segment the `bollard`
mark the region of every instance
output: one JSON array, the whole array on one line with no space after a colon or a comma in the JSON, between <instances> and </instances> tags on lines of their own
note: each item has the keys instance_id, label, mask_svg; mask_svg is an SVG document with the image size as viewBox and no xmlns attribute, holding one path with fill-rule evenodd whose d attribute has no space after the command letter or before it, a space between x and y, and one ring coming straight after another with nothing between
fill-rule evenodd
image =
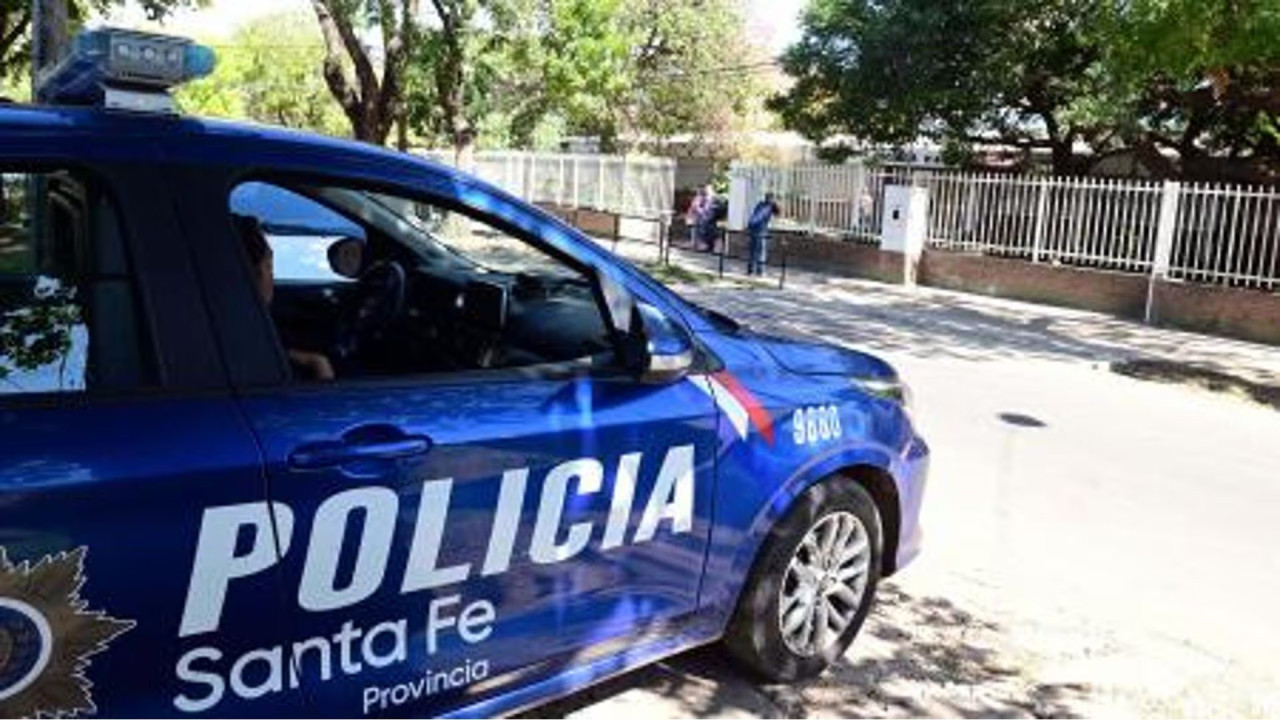
<instances>
[{"instance_id":1,"label":"bollard","mask_svg":"<svg viewBox=\"0 0 1280 720\"><path fill-rule=\"evenodd\" d=\"M658 255L658 262L666 264L666 249L669 242L669 224L665 214L659 218Z\"/></svg>"},{"instance_id":2,"label":"bollard","mask_svg":"<svg viewBox=\"0 0 1280 720\"><path fill-rule=\"evenodd\" d=\"M787 269L787 253L784 245L782 253L781 265L780 269L778 285L779 290L784 289Z\"/></svg>"},{"instance_id":3,"label":"bollard","mask_svg":"<svg viewBox=\"0 0 1280 720\"><path fill-rule=\"evenodd\" d=\"M724 278L724 268L726 256L726 252L727 238L723 231L721 231L719 240L718 265L718 274L720 278Z\"/></svg>"}]
</instances>

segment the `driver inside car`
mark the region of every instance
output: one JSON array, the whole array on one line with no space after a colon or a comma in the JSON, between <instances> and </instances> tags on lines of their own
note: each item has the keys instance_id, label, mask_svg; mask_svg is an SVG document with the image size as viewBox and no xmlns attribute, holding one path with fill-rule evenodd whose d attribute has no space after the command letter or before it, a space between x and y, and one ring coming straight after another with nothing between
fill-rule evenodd
<instances>
[{"instance_id":1,"label":"driver inside car","mask_svg":"<svg viewBox=\"0 0 1280 720\"><path fill-rule=\"evenodd\" d=\"M260 300L270 309L274 294L274 259L273 252L257 219L248 216L234 215L233 221L245 245L252 269L254 285ZM296 374L303 379L329 381L335 379L334 370L329 358L323 353L308 350L286 347L288 358Z\"/></svg>"}]
</instances>

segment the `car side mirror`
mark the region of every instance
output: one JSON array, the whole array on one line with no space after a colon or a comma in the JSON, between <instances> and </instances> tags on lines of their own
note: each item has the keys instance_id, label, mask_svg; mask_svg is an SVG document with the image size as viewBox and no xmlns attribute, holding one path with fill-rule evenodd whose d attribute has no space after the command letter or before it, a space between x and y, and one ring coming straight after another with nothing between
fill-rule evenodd
<instances>
[{"instance_id":1,"label":"car side mirror","mask_svg":"<svg viewBox=\"0 0 1280 720\"><path fill-rule=\"evenodd\" d=\"M695 351L693 340L686 329L649 304L641 302L636 305L638 317L645 342L645 363L640 375L642 381L654 383L669 383L683 378L691 369L694 361Z\"/></svg>"},{"instance_id":2,"label":"car side mirror","mask_svg":"<svg viewBox=\"0 0 1280 720\"><path fill-rule=\"evenodd\" d=\"M352 237L344 237L330 244L327 251L327 256L331 270L338 276L350 279L359 279L365 268L365 244L361 239Z\"/></svg>"},{"instance_id":3,"label":"car side mirror","mask_svg":"<svg viewBox=\"0 0 1280 720\"><path fill-rule=\"evenodd\" d=\"M616 336L622 365L644 382L660 383L671 382L684 376L692 366L694 357L694 343L686 330L653 306L635 299L628 289L604 273L597 273L600 290L611 327Z\"/></svg>"}]
</instances>

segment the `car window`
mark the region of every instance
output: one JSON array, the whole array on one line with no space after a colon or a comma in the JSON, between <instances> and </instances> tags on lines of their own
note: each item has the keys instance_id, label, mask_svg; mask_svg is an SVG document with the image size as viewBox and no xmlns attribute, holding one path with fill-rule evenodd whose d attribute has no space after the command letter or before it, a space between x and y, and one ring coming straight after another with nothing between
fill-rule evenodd
<instances>
[{"instance_id":1,"label":"car window","mask_svg":"<svg viewBox=\"0 0 1280 720\"><path fill-rule=\"evenodd\" d=\"M39 173L0 172L0 395L57 393L120 389L144 383L133 286L125 256L117 213L106 192L88 177L67 171Z\"/></svg>"},{"instance_id":2,"label":"car window","mask_svg":"<svg viewBox=\"0 0 1280 720\"><path fill-rule=\"evenodd\" d=\"M459 213L447 213L426 204L407 201L383 193L365 192L366 201L382 205L411 223L416 231L405 234L405 240L429 252L438 247L466 259L480 268L497 273L550 275L565 278L575 277L577 272L528 243L512 241L510 236L486 223Z\"/></svg>"},{"instance_id":3,"label":"car window","mask_svg":"<svg viewBox=\"0 0 1280 720\"><path fill-rule=\"evenodd\" d=\"M280 281L324 283L347 282L351 280L336 273L331 268L327 253L334 243L344 238L365 239L365 231L360 225L314 200L273 184L260 182L245 182L236 187L229 200L232 214L251 217L258 221L273 253L276 279Z\"/></svg>"},{"instance_id":4,"label":"car window","mask_svg":"<svg viewBox=\"0 0 1280 720\"><path fill-rule=\"evenodd\" d=\"M275 277L277 281L294 282L337 283L354 281L338 274L331 268L327 253L330 247L342 237L335 236L282 235L264 234L274 254Z\"/></svg>"},{"instance_id":5,"label":"car window","mask_svg":"<svg viewBox=\"0 0 1280 720\"><path fill-rule=\"evenodd\" d=\"M238 187L228 206L260 298L268 305L275 329L297 377L323 380L520 368L570 362L590 366L611 363L614 346L591 278L581 269L491 222L441 205L342 185L252 182L255 203L237 200ZM335 255L349 253L342 268L335 264ZM261 202L262 198L289 198L287 202ZM302 212L304 204L324 211Z\"/></svg>"}]
</instances>

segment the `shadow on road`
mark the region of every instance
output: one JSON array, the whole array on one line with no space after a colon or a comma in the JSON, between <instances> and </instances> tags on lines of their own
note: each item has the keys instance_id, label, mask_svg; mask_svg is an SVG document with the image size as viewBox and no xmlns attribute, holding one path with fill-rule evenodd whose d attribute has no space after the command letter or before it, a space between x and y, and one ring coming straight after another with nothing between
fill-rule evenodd
<instances>
[{"instance_id":1,"label":"shadow on road","mask_svg":"<svg viewBox=\"0 0 1280 720\"><path fill-rule=\"evenodd\" d=\"M792 686L760 684L726 660L719 647L701 648L532 711L529 716L544 717L779 717L904 717L929 716L996 717L1077 717L1089 695L1086 687L1038 684L1007 651L1000 625L980 619L941 597L912 597L888 583L881 588L878 606L847 656L818 679Z\"/></svg>"}]
</instances>

